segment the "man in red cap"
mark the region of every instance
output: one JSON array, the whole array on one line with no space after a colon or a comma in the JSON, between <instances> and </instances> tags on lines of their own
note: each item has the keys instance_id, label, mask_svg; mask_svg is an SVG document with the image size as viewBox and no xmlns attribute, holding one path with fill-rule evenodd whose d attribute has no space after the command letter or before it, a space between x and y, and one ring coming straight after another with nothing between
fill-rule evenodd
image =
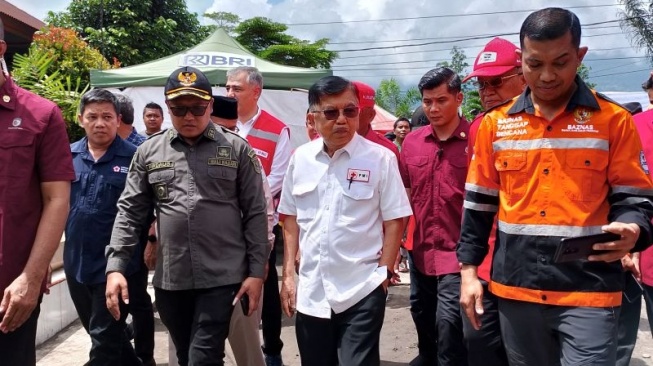
<instances>
[{"instance_id":1,"label":"man in red cap","mask_svg":"<svg viewBox=\"0 0 653 366\"><path fill-rule=\"evenodd\" d=\"M506 40L498 37L490 41L479 54L475 60L473 71L462 80L466 81L475 77L474 85L478 88L482 106L486 111L521 94L526 85L521 70L521 61L517 52L518 47ZM490 278L490 269L495 239L493 234L489 240L490 249L489 254L478 269L478 274L484 289L483 307L484 312L481 318L481 326L480 330L475 330L467 318L463 316L464 335L468 353L468 360L469 366L482 365L499 366L508 364L500 332L497 298L488 291L488 282ZM484 113L480 113L472 123L470 127L468 143L468 151L473 151L475 137ZM467 155L470 159L472 154Z\"/></svg>"},{"instance_id":2,"label":"man in red cap","mask_svg":"<svg viewBox=\"0 0 653 366\"><path fill-rule=\"evenodd\" d=\"M375 131L371 127L371 121L375 118L376 114L374 107L375 105L375 90L370 86L359 81L353 81L352 83L356 88L360 111L359 118L359 123L357 131L358 134L368 140L374 142L391 150L399 160L399 152L396 146L389 140Z\"/></svg>"},{"instance_id":3,"label":"man in red cap","mask_svg":"<svg viewBox=\"0 0 653 366\"><path fill-rule=\"evenodd\" d=\"M353 81L352 83L356 90L359 103L360 112L359 117L359 124L356 132L361 136L370 141L380 145L392 151L396 157L398 164L400 158L399 151L396 145L391 141L378 133L371 128L371 121L376 117L376 112L374 108L375 104L375 91L371 86L359 81ZM394 285L400 282L400 279L398 273L398 266L401 259L399 254L393 269L394 275L390 282Z\"/></svg>"}]
</instances>

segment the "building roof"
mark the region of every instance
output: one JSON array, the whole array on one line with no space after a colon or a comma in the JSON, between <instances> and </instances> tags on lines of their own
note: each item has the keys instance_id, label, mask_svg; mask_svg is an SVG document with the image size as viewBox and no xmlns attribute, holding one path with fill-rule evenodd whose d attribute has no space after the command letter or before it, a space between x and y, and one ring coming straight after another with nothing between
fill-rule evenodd
<instances>
[{"instance_id":1,"label":"building roof","mask_svg":"<svg viewBox=\"0 0 653 366\"><path fill-rule=\"evenodd\" d=\"M34 31L39 29L45 25L45 23L5 0L0 0L0 13L4 22L6 17L9 17L25 26L29 27ZM5 27L7 26L5 23Z\"/></svg>"}]
</instances>

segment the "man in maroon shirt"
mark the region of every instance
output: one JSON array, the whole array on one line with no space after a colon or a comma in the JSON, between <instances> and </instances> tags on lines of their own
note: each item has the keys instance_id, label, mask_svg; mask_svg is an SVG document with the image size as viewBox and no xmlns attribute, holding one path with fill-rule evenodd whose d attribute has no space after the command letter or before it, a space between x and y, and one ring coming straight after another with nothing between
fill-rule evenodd
<instances>
[{"instance_id":1,"label":"man in maroon shirt","mask_svg":"<svg viewBox=\"0 0 653 366\"><path fill-rule=\"evenodd\" d=\"M464 187L467 170L467 140L469 128L468 122L457 113L462 102L461 81L457 74L448 68L436 68L426 73L419 82L418 87L422 96L422 106L430 125L409 134L402 145L400 165L411 202L416 222L413 251L409 256L411 276L411 313L417 329L419 354L409 365L421 365L458 366L467 364L459 299L460 291L460 274L455 249L459 237L462 217Z\"/></svg>"},{"instance_id":2,"label":"man in maroon shirt","mask_svg":"<svg viewBox=\"0 0 653 366\"><path fill-rule=\"evenodd\" d=\"M46 286L44 280L54 253L59 244L67 218L70 192L70 183L75 177L70 149L64 122L60 111L55 104L16 86L4 66L0 72L0 292L2 299L0 303L0 363L6 365L35 366L35 340L41 295ZM4 29L0 20L0 59L4 56L8 46L4 40Z\"/></svg>"}]
</instances>

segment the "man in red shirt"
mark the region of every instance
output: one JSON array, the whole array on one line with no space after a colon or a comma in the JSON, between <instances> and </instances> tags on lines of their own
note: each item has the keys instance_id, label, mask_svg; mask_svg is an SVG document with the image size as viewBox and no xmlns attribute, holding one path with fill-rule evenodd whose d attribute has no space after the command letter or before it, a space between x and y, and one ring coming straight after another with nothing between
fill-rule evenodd
<instances>
[{"instance_id":1,"label":"man in red shirt","mask_svg":"<svg viewBox=\"0 0 653 366\"><path fill-rule=\"evenodd\" d=\"M416 223L411 266L411 313L417 329L419 354L409 365L466 365L467 354L463 340L463 326L459 302L460 288L460 272L455 250L461 227L464 188L467 171L467 140L469 132L469 123L457 113L462 102L461 81L457 74L448 68L437 68L425 73L418 85L422 98L422 106L430 125L408 134L402 146L400 165L411 202Z\"/></svg>"},{"instance_id":2,"label":"man in red shirt","mask_svg":"<svg viewBox=\"0 0 653 366\"><path fill-rule=\"evenodd\" d=\"M478 89L484 111L486 111L507 101L521 94L526 86L521 69L521 61L517 53L518 47L506 40L498 37L490 41L479 54L475 61L473 71L463 79L463 82L475 77L474 84ZM468 354L469 366L483 365L488 366L502 366L508 363L500 332L497 298L488 291L488 282L490 278L490 270L494 248L495 236L491 235L489 242L490 249L489 254L478 269L484 291L483 305L484 311L480 330L475 330L467 317L463 317L464 333ZM480 113L474 120L470 126L470 130L468 142L468 151L473 152L475 137L484 113Z\"/></svg>"},{"instance_id":3,"label":"man in red shirt","mask_svg":"<svg viewBox=\"0 0 653 366\"><path fill-rule=\"evenodd\" d=\"M368 140L376 143L387 148L393 152L399 162L399 152L394 143L378 133L371 128L371 121L376 117L376 112L374 108L375 104L375 92L372 87L364 83L357 81L353 81L352 83L356 88L360 111L357 133L361 136Z\"/></svg>"},{"instance_id":4,"label":"man in red shirt","mask_svg":"<svg viewBox=\"0 0 653 366\"><path fill-rule=\"evenodd\" d=\"M45 288L45 278L52 258L59 244L67 218L70 195L70 183L75 177L70 149L62 114L55 104L17 86L12 80L5 68L0 71L0 298L0 363L7 365L31 366L36 364L35 343L41 296ZM4 28L0 20L0 60L4 55L8 47L4 40Z\"/></svg>"}]
</instances>

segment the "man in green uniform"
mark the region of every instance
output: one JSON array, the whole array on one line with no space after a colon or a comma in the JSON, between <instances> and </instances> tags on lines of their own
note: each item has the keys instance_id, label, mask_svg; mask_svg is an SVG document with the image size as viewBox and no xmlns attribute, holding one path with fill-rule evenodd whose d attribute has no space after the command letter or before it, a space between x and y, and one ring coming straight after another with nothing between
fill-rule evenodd
<instances>
[{"instance_id":1,"label":"man in green uniform","mask_svg":"<svg viewBox=\"0 0 653 366\"><path fill-rule=\"evenodd\" d=\"M129 299L127 285L122 273L135 247L140 226L135 224L144 220L154 205L156 211L159 241L154 279L155 297L161 319L168 329L177 351L178 365L223 364L224 344L233 307L239 301L243 301L250 315L257 307L263 282L264 268L269 250L267 238L266 206L260 173L261 167L255 154L243 138L209 122L213 103L210 83L202 72L191 67L182 67L171 74L165 88L166 102L174 127L149 138L138 150L130 167L125 190L118 203L119 212L114 225L111 242L107 250L107 307L117 319L122 307Z\"/></svg>"}]
</instances>

